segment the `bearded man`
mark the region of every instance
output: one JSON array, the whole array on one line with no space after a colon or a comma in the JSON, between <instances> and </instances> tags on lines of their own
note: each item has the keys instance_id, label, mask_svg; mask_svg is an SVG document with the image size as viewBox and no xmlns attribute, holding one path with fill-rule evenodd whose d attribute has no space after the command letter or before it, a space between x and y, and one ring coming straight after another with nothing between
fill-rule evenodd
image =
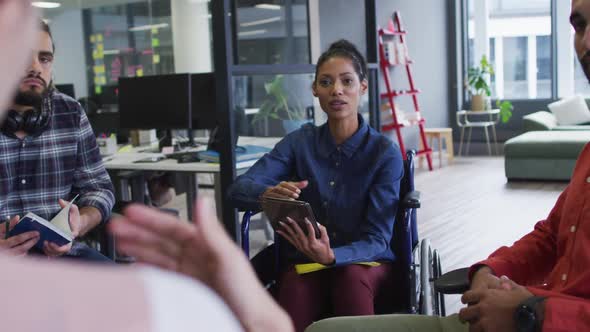
<instances>
[{"instance_id":1,"label":"bearded man","mask_svg":"<svg viewBox=\"0 0 590 332\"><path fill-rule=\"evenodd\" d=\"M40 20L37 39L31 62L20 83L12 104L8 109L0 134L0 218L11 219L10 227L14 227L19 217L31 212L49 220L76 195L80 196L70 210L70 226L74 235L78 238L109 218L114 202L113 186L102 162L92 129L80 104L54 88L52 80L55 47L49 26ZM82 244L75 241L62 247L48 241L42 244L43 250L38 252L33 247L39 240L38 232L29 232L6 238L3 226L0 232L0 249L14 255L33 253L54 257L83 258L93 260L107 260L104 256Z\"/></svg>"}]
</instances>

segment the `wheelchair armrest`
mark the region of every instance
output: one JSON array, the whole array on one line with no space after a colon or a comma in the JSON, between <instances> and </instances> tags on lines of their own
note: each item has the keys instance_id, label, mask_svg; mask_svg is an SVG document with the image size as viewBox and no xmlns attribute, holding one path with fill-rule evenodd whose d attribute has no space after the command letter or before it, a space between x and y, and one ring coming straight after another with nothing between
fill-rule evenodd
<instances>
[{"instance_id":1,"label":"wheelchair armrest","mask_svg":"<svg viewBox=\"0 0 590 332\"><path fill-rule=\"evenodd\" d=\"M420 208L421 203L420 200L420 192L418 191L414 191L407 193L403 198L402 203L402 207L409 208Z\"/></svg>"},{"instance_id":2,"label":"wheelchair armrest","mask_svg":"<svg viewBox=\"0 0 590 332\"><path fill-rule=\"evenodd\" d=\"M468 290L470 286L469 278L468 276L469 268L461 268L445 273L434 282L435 289L439 292L445 294L461 294Z\"/></svg>"}]
</instances>

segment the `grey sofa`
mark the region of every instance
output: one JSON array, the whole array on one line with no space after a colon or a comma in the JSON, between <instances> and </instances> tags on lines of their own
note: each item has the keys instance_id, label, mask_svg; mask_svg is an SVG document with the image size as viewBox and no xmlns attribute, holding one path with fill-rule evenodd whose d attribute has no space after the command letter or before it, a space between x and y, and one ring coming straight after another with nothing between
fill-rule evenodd
<instances>
[{"instance_id":1,"label":"grey sofa","mask_svg":"<svg viewBox=\"0 0 590 332\"><path fill-rule=\"evenodd\" d=\"M509 140L504 144L505 160L505 175L510 180L556 180L569 181L578 156L586 143L590 141L590 125L560 126L551 112L541 111L523 117L523 125L525 133Z\"/></svg>"}]
</instances>

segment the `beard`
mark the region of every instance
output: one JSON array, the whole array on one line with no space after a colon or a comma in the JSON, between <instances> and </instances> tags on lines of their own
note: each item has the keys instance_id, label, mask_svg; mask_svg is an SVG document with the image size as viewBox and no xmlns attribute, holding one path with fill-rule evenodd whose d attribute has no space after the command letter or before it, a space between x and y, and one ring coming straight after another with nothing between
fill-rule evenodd
<instances>
[{"instance_id":1,"label":"beard","mask_svg":"<svg viewBox=\"0 0 590 332\"><path fill-rule=\"evenodd\" d=\"M579 62L584 73L590 85L590 52L586 52L583 56L579 58Z\"/></svg>"},{"instance_id":2,"label":"beard","mask_svg":"<svg viewBox=\"0 0 590 332\"><path fill-rule=\"evenodd\" d=\"M30 75L25 78L35 78L39 80L43 83L43 87L42 91L38 92L33 89L29 89L24 91L18 90L13 100L14 104L26 106L30 106L37 109L41 109L43 103L43 99L48 95L48 86L44 79L40 77L36 76Z\"/></svg>"},{"instance_id":3,"label":"beard","mask_svg":"<svg viewBox=\"0 0 590 332\"><path fill-rule=\"evenodd\" d=\"M41 108L45 92L39 93L30 90L28 91L18 91L14 99L14 104L26 106L30 106L36 109L40 109Z\"/></svg>"}]
</instances>

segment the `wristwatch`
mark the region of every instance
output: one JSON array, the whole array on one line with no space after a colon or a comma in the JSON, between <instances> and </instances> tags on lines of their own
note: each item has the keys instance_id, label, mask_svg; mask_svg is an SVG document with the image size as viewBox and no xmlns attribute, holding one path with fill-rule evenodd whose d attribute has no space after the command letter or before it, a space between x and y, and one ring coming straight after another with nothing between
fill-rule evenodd
<instances>
[{"instance_id":1,"label":"wristwatch","mask_svg":"<svg viewBox=\"0 0 590 332\"><path fill-rule=\"evenodd\" d=\"M514 313L514 318L518 332L535 332L540 330L541 317L538 317L537 310L536 310L539 303L546 299L543 297L537 296L533 296L528 298L518 305Z\"/></svg>"}]
</instances>

